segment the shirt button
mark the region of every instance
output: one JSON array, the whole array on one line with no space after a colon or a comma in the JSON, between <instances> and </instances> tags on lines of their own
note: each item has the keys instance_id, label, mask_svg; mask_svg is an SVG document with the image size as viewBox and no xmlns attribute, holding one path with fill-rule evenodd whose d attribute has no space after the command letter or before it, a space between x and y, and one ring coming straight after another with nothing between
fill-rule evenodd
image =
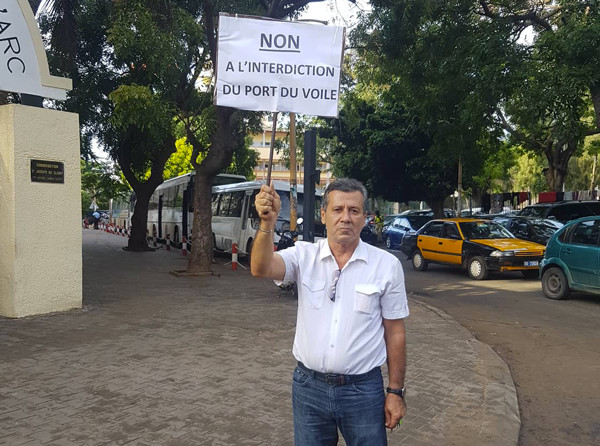
<instances>
[{"instance_id":1,"label":"shirt button","mask_svg":"<svg viewBox=\"0 0 600 446\"><path fill-rule=\"evenodd\" d=\"M333 348L334 348L334 344L331 344L330 347Z\"/></svg>"}]
</instances>

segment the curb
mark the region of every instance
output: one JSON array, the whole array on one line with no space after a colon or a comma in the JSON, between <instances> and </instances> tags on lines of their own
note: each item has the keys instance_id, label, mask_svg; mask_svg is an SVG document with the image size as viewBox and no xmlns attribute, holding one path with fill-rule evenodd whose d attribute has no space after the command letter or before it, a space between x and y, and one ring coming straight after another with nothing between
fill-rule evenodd
<instances>
[{"instance_id":1,"label":"curb","mask_svg":"<svg viewBox=\"0 0 600 446\"><path fill-rule=\"evenodd\" d=\"M406 293L412 298L412 303L417 304L434 313L447 323L468 334L469 342L477 356L477 371L484 383L484 398L483 409L485 418L478 433L478 446L505 446L511 444L518 445L521 423L517 393L511 373L507 365L490 346L476 339L471 332L461 325L447 313L419 300L419 293L410 292Z\"/></svg>"}]
</instances>

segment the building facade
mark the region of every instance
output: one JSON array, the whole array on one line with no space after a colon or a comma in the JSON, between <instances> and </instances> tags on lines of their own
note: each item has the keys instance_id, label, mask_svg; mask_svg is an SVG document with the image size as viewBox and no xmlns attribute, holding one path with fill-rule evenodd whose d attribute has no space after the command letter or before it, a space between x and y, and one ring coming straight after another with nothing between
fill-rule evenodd
<instances>
[{"instance_id":1,"label":"building facade","mask_svg":"<svg viewBox=\"0 0 600 446\"><path fill-rule=\"evenodd\" d=\"M251 135L252 139L251 148L259 152L259 160L258 164L254 169L256 180L266 180L269 162L272 128L272 117L271 115L263 120L263 127L262 132ZM275 150L273 156L272 179L290 182L290 170L281 150L279 152ZM330 172L330 163L321 163L317 168L321 170L319 186L325 187L333 179ZM287 146L289 143L289 130L277 129L275 136L276 140L281 141ZM297 174L297 183L300 184L304 181L304 167L300 159L296 166Z\"/></svg>"}]
</instances>

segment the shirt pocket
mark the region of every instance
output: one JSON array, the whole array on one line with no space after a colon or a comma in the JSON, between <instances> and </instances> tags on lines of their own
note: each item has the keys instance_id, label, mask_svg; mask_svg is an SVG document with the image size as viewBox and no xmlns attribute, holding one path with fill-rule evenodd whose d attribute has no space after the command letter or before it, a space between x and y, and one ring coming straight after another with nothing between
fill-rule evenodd
<instances>
[{"instance_id":1,"label":"shirt pocket","mask_svg":"<svg viewBox=\"0 0 600 446\"><path fill-rule=\"evenodd\" d=\"M325 286L326 282L322 280L315 280L309 277L302 280L302 285L304 289L305 295L307 299L308 306L313 309L321 309L325 295Z\"/></svg>"},{"instance_id":2,"label":"shirt pocket","mask_svg":"<svg viewBox=\"0 0 600 446\"><path fill-rule=\"evenodd\" d=\"M364 313L369 313L373 312L379 299L381 291L377 285L371 284L355 284L354 303L354 311Z\"/></svg>"}]
</instances>

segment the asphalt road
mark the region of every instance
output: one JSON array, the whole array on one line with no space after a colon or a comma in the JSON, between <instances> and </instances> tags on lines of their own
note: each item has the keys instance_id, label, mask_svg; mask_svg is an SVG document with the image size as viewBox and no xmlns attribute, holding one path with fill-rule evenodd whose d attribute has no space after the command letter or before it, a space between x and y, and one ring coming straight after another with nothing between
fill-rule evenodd
<instances>
[{"instance_id":1,"label":"asphalt road","mask_svg":"<svg viewBox=\"0 0 600 446\"><path fill-rule=\"evenodd\" d=\"M491 274L487 281L472 281L464 270L431 264L426 272L416 272L400 251L391 251L400 258L404 266L407 288L412 297L437 307L448 313L478 338L492 347L505 361L511 370L518 394L522 423L520 438L520 446L541 445L549 446L584 445L600 445L600 296L573 294L568 301L552 301L542 294L540 280L527 280L519 273Z\"/></svg>"}]
</instances>

